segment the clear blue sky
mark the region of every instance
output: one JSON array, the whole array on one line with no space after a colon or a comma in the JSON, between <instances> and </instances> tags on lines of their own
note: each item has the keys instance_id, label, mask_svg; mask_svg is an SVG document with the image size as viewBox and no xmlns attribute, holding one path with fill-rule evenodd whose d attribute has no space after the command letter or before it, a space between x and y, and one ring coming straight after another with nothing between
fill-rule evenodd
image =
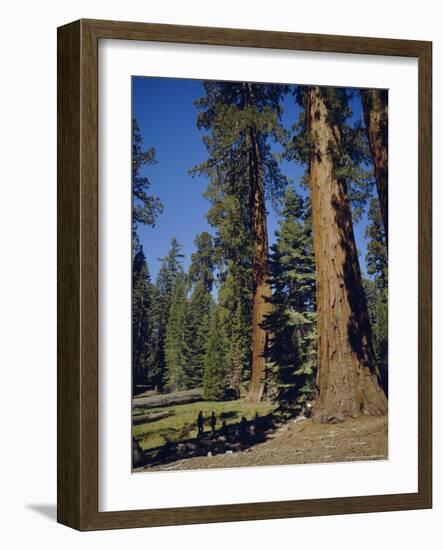
<instances>
[{"instance_id":1,"label":"clear blue sky","mask_svg":"<svg viewBox=\"0 0 443 550\"><path fill-rule=\"evenodd\" d=\"M206 149L201 140L202 134L196 127L197 110L193 102L204 94L202 82L198 80L142 77L132 77L132 102L133 116L138 120L145 148L155 147L158 164L143 168L142 175L146 175L151 183L150 194L160 197L164 207L164 213L158 218L155 228L139 226L138 231L147 259L152 279L155 280L160 266L159 258L164 257L168 250L171 238L175 236L182 245L185 256L184 265L187 270L190 257L195 248L193 242L196 235L205 230L214 233L205 218L209 203L202 195L207 183L203 178L192 178L188 172L191 168L207 159ZM366 273L365 261L366 247L364 232L367 219L365 214L360 223L354 228L362 271ZM283 123L288 129L298 117L298 109L293 98L288 95L284 104ZM299 182L304 170L294 162L282 161L282 170L300 189ZM270 244L275 241L275 231L278 227L278 215L268 203L268 229ZM356 100L352 104L355 119L361 117L360 102Z\"/></svg>"}]
</instances>

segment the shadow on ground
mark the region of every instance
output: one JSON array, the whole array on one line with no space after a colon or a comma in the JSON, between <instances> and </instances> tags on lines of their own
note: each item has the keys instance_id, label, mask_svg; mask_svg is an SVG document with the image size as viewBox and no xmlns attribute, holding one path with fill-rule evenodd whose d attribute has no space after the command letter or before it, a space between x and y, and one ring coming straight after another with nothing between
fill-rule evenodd
<instances>
[{"instance_id":1,"label":"shadow on ground","mask_svg":"<svg viewBox=\"0 0 443 550\"><path fill-rule=\"evenodd\" d=\"M267 440L272 433L281 425L281 420L271 413L265 416L256 415L254 419L249 421L244 418L238 423L223 426L214 432L208 431L197 437L185 439L179 442L168 441L162 446L143 451L138 447L135 460L134 454L134 469L140 469L167 464L181 460L204 456L212 456L243 451ZM229 413L223 413L220 418L224 420L229 417Z\"/></svg>"}]
</instances>

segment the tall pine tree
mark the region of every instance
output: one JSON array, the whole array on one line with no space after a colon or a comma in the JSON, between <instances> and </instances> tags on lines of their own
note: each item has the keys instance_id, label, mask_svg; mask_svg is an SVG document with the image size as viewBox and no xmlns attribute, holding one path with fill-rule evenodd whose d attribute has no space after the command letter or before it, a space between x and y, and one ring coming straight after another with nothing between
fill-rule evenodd
<instances>
[{"instance_id":1,"label":"tall pine tree","mask_svg":"<svg viewBox=\"0 0 443 550\"><path fill-rule=\"evenodd\" d=\"M150 363L152 359L153 329L152 311L153 307L152 298L152 286L150 282L150 277L143 247L140 245L133 259L132 282L132 350L133 372L133 393L137 392L137 386L149 384L151 380Z\"/></svg>"},{"instance_id":2,"label":"tall pine tree","mask_svg":"<svg viewBox=\"0 0 443 550\"><path fill-rule=\"evenodd\" d=\"M315 386L315 377L317 362L317 345L315 289L315 264L313 250L309 199L304 199L290 187L286 192L276 243L272 246L271 261L271 283L273 290L272 302L273 310L266 320L266 324L272 335L269 352L269 360L272 368L277 400L282 408L290 408L296 403L313 397Z\"/></svg>"},{"instance_id":3,"label":"tall pine tree","mask_svg":"<svg viewBox=\"0 0 443 550\"><path fill-rule=\"evenodd\" d=\"M186 362L185 353L186 349L185 340L185 321L187 314L187 293L188 289L186 277L183 273L179 273L175 278L173 288L171 302L168 319L166 326L164 347L165 363L165 377L168 390L172 392L181 390L185 388L185 378Z\"/></svg>"},{"instance_id":4,"label":"tall pine tree","mask_svg":"<svg viewBox=\"0 0 443 550\"><path fill-rule=\"evenodd\" d=\"M202 387L206 349L210 320L210 309L213 301L211 295L214 278L213 247L211 234L204 232L196 236L194 243L197 251L192 254L189 272L189 280L192 286L192 291L189 299L184 329L185 347L185 384L186 388Z\"/></svg>"},{"instance_id":5,"label":"tall pine tree","mask_svg":"<svg viewBox=\"0 0 443 550\"><path fill-rule=\"evenodd\" d=\"M251 296L247 281L242 278L243 271L241 267L237 269L233 265L229 265L227 276L224 280L218 296L219 302L220 336L224 341L226 382L232 396L238 398L245 385L249 386L251 375Z\"/></svg>"},{"instance_id":6,"label":"tall pine tree","mask_svg":"<svg viewBox=\"0 0 443 550\"><path fill-rule=\"evenodd\" d=\"M251 380L248 396L249 401L259 401L266 396L265 376L266 372L265 356L268 338L263 322L271 306L269 300L271 293L269 282L268 242L265 201L266 191L275 198L281 191L286 182L279 169L279 165L271 151L271 140L282 140L283 132L279 121L281 112L280 101L283 89L279 86L244 82L204 82L206 95L196 103L201 112L198 119L198 126L209 132L203 138L209 154L209 160L193 171L205 175L210 180L206 196L213 202L208 218L221 223L213 223L218 230L218 237L224 257L228 260L236 240L241 239L249 243L247 258L249 262L252 294L252 353ZM236 233L232 242L223 238L227 223ZM236 216L231 219L231 212Z\"/></svg>"},{"instance_id":7,"label":"tall pine tree","mask_svg":"<svg viewBox=\"0 0 443 550\"><path fill-rule=\"evenodd\" d=\"M191 283L202 282L203 286L208 292L212 291L214 280L214 271L215 267L214 262L214 249L212 236L206 231L197 235L193 242L197 250L191 255L191 264L189 270L189 279Z\"/></svg>"},{"instance_id":8,"label":"tall pine tree","mask_svg":"<svg viewBox=\"0 0 443 550\"><path fill-rule=\"evenodd\" d=\"M226 376L225 347L225 342L223 336L220 315L220 309L215 303L211 309L211 315L210 328L208 336L204 366L204 376L203 380L204 396L205 400L223 400L228 386Z\"/></svg>"},{"instance_id":9,"label":"tall pine tree","mask_svg":"<svg viewBox=\"0 0 443 550\"><path fill-rule=\"evenodd\" d=\"M156 380L156 387L158 391L163 391L165 384L166 367L165 352L165 341L176 279L183 274L183 268L182 263L183 255L181 251L182 247L175 237L171 240L170 248L167 255L161 260L162 264L157 276L156 285L156 295L155 316L157 329L155 347L155 360L157 373Z\"/></svg>"},{"instance_id":10,"label":"tall pine tree","mask_svg":"<svg viewBox=\"0 0 443 550\"><path fill-rule=\"evenodd\" d=\"M202 281L198 281L194 286L193 290L189 299L184 328L185 353L184 383L186 388L193 388L202 386L207 339L209 331L210 311L212 300L210 293L207 291Z\"/></svg>"}]
</instances>

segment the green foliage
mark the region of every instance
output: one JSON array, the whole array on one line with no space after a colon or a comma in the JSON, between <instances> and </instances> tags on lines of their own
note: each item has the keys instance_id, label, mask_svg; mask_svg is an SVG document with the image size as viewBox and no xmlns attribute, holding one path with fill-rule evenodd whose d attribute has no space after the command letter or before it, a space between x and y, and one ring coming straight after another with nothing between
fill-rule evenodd
<instances>
[{"instance_id":1,"label":"green foliage","mask_svg":"<svg viewBox=\"0 0 443 550\"><path fill-rule=\"evenodd\" d=\"M387 383L388 359L388 294L387 289L384 289L379 292L376 303L376 317L377 321L374 330L374 345L379 367L382 371L382 377Z\"/></svg>"},{"instance_id":2,"label":"green foliage","mask_svg":"<svg viewBox=\"0 0 443 550\"><path fill-rule=\"evenodd\" d=\"M258 142L264 190L271 199L278 201L287 182L286 177L281 173L278 158L272 152L271 147L272 143L284 143L286 134L280 123L281 109L281 100L284 90L284 86L264 84L233 82L204 82L206 95L195 103L200 111L197 122L199 128L206 130L203 140L208 151L209 159L193 169L190 173L204 175L221 196L236 194L234 183L241 195L245 186L239 182L244 181L247 191L248 157L247 153L249 148L248 133L252 131ZM246 197L249 204L248 191Z\"/></svg>"},{"instance_id":3,"label":"green foliage","mask_svg":"<svg viewBox=\"0 0 443 550\"><path fill-rule=\"evenodd\" d=\"M388 353L388 258L379 202L377 198L372 198L370 205L368 215L370 222L366 228L365 234L368 239L366 260L368 275L372 278L363 282L368 305L368 310L372 328L374 348L384 387L387 391Z\"/></svg>"},{"instance_id":4,"label":"green foliage","mask_svg":"<svg viewBox=\"0 0 443 550\"><path fill-rule=\"evenodd\" d=\"M191 294L188 304L184 326L185 357L184 376L184 388L191 388L199 387L202 385L207 342L208 338L210 317L210 311L212 304L212 297L205 284L206 277L196 283Z\"/></svg>"},{"instance_id":5,"label":"green foliage","mask_svg":"<svg viewBox=\"0 0 443 550\"><path fill-rule=\"evenodd\" d=\"M252 339L251 335L252 315L252 291L250 287L250 280L242 279L242 273L232 266L219 292L219 311L221 327L221 337L224 341L224 358L228 388L239 398L243 384L249 382L251 371Z\"/></svg>"},{"instance_id":6,"label":"green foliage","mask_svg":"<svg viewBox=\"0 0 443 550\"><path fill-rule=\"evenodd\" d=\"M280 123L281 108L280 101L284 88L277 85L258 84L235 82L204 82L206 95L197 101L196 105L200 112L197 121L198 127L206 131L202 139L206 146L209 157L207 161L193 168L190 174L203 176L209 181L205 194L211 205L207 215L208 221L216 230L213 260L219 271L222 279L226 276L229 265L234 265L241 271L250 270L252 254L251 215L251 192L249 178L249 161L251 150L250 135L254 135L259 151L260 174L264 191L273 201L278 201L287 180L280 171L278 160L271 150L272 143L284 141L285 134ZM243 281L245 273L241 273Z\"/></svg>"},{"instance_id":7,"label":"green foliage","mask_svg":"<svg viewBox=\"0 0 443 550\"><path fill-rule=\"evenodd\" d=\"M150 368L152 361L153 328L152 313L152 287L143 247L141 245L135 254L133 262L132 279L132 331L133 361L133 387L142 384L149 384L151 375Z\"/></svg>"},{"instance_id":8,"label":"green foliage","mask_svg":"<svg viewBox=\"0 0 443 550\"><path fill-rule=\"evenodd\" d=\"M185 353L186 349L184 337L185 322L187 313L187 282L184 273L180 273L175 277L168 320L166 327L166 331L164 347L166 375L166 383L168 390L172 392L180 390L184 388L186 364Z\"/></svg>"},{"instance_id":9,"label":"green foliage","mask_svg":"<svg viewBox=\"0 0 443 550\"><path fill-rule=\"evenodd\" d=\"M228 387L227 376L227 369L225 357L225 343L223 338L222 327L220 316L220 309L217 305L213 305L211 313L210 328L208 336L204 367L204 375L203 380L204 396L206 400L222 400L225 396Z\"/></svg>"},{"instance_id":10,"label":"green foliage","mask_svg":"<svg viewBox=\"0 0 443 550\"><path fill-rule=\"evenodd\" d=\"M340 140L335 143L330 143L330 153L334 161L335 176L346 183L354 221L359 222L372 194L374 183L372 163L366 131L361 121L351 125L348 121L352 114L350 102L355 92L346 88L320 87L320 95L324 99L328 112L328 123L339 131ZM285 157L289 160L294 160L308 168L309 160L315 138L307 128L305 111L306 105L306 95L307 87L301 86L294 86L289 88L294 96L296 101L302 108L298 121L292 126L292 135L286 144ZM304 177L304 183L308 186L308 178Z\"/></svg>"},{"instance_id":11,"label":"green foliage","mask_svg":"<svg viewBox=\"0 0 443 550\"><path fill-rule=\"evenodd\" d=\"M157 280L157 287L161 295L166 296L170 302L171 299L176 277L183 272L182 260L184 256L181 251L182 247L174 236L170 244L170 248L167 255L161 259L162 266L160 268Z\"/></svg>"},{"instance_id":12,"label":"green foliage","mask_svg":"<svg viewBox=\"0 0 443 550\"><path fill-rule=\"evenodd\" d=\"M312 244L312 233L310 217L310 207L308 199L304 199L290 187L286 193L276 244L272 247L271 260L271 284L273 288L272 302L274 306L266 321L266 325L272 335L269 352L269 367L273 374L273 382L275 390L275 396L282 408L289 408L296 403L312 397L315 389L315 374L317 361L316 350L317 343L315 303L315 265Z\"/></svg>"},{"instance_id":13,"label":"green foliage","mask_svg":"<svg viewBox=\"0 0 443 550\"><path fill-rule=\"evenodd\" d=\"M203 232L196 236L194 243L196 247L196 252L191 255L191 264L189 270L189 278L191 283L201 282L207 291L211 292L214 280L214 254L212 236L207 232Z\"/></svg>"},{"instance_id":14,"label":"green foliage","mask_svg":"<svg viewBox=\"0 0 443 550\"><path fill-rule=\"evenodd\" d=\"M155 348L156 378L155 384L158 389L162 390L165 384L166 359L165 356L165 342L166 334L173 298L173 294L177 277L182 276L183 272L181 246L175 237L171 241L170 249L168 253L162 260L162 265L157 276L156 287L156 304L155 308L156 328Z\"/></svg>"},{"instance_id":15,"label":"green foliage","mask_svg":"<svg viewBox=\"0 0 443 550\"><path fill-rule=\"evenodd\" d=\"M192 170L191 174L204 176L209 181L204 195L211 205L207 214L208 223L216 230L213 246L212 260L218 271L219 283L220 329L226 342L224 361L230 388L239 396L242 383L250 377L252 309L252 192L250 178L250 158L257 153L253 147L252 140L258 145L258 170L260 182L266 196L275 203L279 202L287 180L280 170L279 159L272 151L272 145L285 140L285 133L280 123L281 103L284 86L236 82L204 82L205 95L195 103L199 111L197 125L206 132L202 139L208 151L208 160Z\"/></svg>"},{"instance_id":16,"label":"green foliage","mask_svg":"<svg viewBox=\"0 0 443 550\"><path fill-rule=\"evenodd\" d=\"M138 223L153 226L158 215L162 213L163 209L163 205L158 197L154 197L148 194L148 190L150 186L150 182L147 177L140 174L143 167L156 164L155 151L152 147L143 151L143 141L137 121L133 118L132 123L132 235L134 254L139 244L136 229Z\"/></svg>"},{"instance_id":17,"label":"green foliage","mask_svg":"<svg viewBox=\"0 0 443 550\"><path fill-rule=\"evenodd\" d=\"M380 206L378 198L373 197L369 207L368 216L370 223L366 226L365 235L368 240L366 260L368 273L375 281L379 290L386 289L388 281L388 258L384 231L382 222Z\"/></svg>"}]
</instances>

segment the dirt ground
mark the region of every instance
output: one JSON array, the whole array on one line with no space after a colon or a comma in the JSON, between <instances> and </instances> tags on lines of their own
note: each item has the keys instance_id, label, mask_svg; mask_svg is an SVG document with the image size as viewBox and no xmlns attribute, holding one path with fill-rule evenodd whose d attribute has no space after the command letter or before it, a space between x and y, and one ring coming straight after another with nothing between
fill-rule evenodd
<instances>
[{"instance_id":1,"label":"dirt ground","mask_svg":"<svg viewBox=\"0 0 443 550\"><path fill-rule=\"evenodd\" d=\"M195 457L170 463L166 465L141 468L137 471L193 470L198 469L297 464L339 462L385 459L388 457L388 434L387 417L375 417L363 416L356 419L351 419L339 424L315 424L310 419L296 421L292 420L278 428L275 432L269 435L267 440L243 451L212 456Z\"/></svg>"}]
</instances>

